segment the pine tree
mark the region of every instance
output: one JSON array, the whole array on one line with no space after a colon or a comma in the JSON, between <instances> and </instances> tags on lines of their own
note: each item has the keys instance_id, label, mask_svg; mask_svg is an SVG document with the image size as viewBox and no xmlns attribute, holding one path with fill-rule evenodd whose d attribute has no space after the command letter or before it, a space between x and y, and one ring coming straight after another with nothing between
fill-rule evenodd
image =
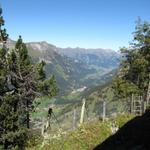
<instances>
[{"instance_id":1,"label":"pine tree","mask_svg":"<svg viewBox=\"0 0 150 150\"><path fill-rule=\"evenodd\" d=\"M20 35L14 49L10 50L6 46L8 35L6 32L6 29L2 29L4 22L3 18L0 13L0 40L1 44L0 53L0 143L1 149L10 149L14 148L19 149L24 149L27 140L28 132L27 132L30 127L30 114L34 107L33 103L36 97L47 95L50 97L56 95L57 91L56 82L54 76L53 76L46 80L46 75L44 70L45 62L41 62L37 64L34 64L28 54L27 46L23 42L23 41ZM2 9L0 11L2 14Z\"/></svg>"},{"instance_id":2,"label":"pine tree","mask_svg":"<svg viewBox=\"0 0 150 150\"><path fill-rule=\"evenodd\" d=\"M23 42L22 38L20 36L16 44L15 48L9 55L9 68L11 72L11 77L12 85L13 83L15 89L17 89L15 93L19 99L19 100L20 118L21 124L23 124L28 128L30 128L30 111L31 113L34 107L33 102L35 98L40 96L47 95L51 97L57 94L57 89L55 79L53 75L50 79L46 79L46 75L44 70L45 62L39 62L41 63L35 65L32 61L28 54L28 51L26 46Z\"/></svg>"},{"instance_id":3,"label":"pine tree","mask_svg":"<svg viewBox=\"0 0 150 150\"><path fill-rule=\"evenodd\" d=\"M150 24L147 22L143 22L139 19L137 22L136 29L135 27L136 31L133 33L134 39L129 48L125 48L121 49L122 55L123 55L123 59L120 66L120 69L113 85L117 96L119 95L121 97L130 97L132 93L136 94L141 95L145 97L147 92L148 86L148 84L150 80L150 54Z\"/></svg>"},{"instance_id":4,"label":"pine tree","mask_svg":"<svg viewBox=\"0 0 150 150\"><path fill-rule=\"evenodd\" d=\"M18 102L18 100L16 96L14 94L14 89L12 83L11 85L10 77L10 73L8 65L8 59L7 61L8 55L8 50L6 46L6 43L8 36L7 32L6 34L6 29L2 29L2 28L4 25L4 21L2 15L2 9L0 9L0 41L1 45L0 52L0 145L3 147L0 147L2 149L10 149L17 146L20 148L23 146L24 146L24 142L26 137L26 133L24 129L19 127L18 120L18 112L16 106Z\"/></svg>"}]
</instances>

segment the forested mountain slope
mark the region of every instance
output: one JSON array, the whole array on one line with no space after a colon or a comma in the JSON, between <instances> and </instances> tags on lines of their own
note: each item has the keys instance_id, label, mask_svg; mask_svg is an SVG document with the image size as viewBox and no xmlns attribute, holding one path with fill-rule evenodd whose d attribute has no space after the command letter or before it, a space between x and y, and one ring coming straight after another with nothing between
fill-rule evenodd
<instances>
[{"instance_id":1,"label":"forested mountain slope","mask_svg":"<svg viewBox=\"0 0 150 150\"><path fill-rule=\"evenodd\" d=\"M95 49L87 49L89 50L77 48L73 49L69 48L64 49L60 48L57 47L44 41L40 42L36 42L26 43L29 53L34 62L38 62L42 60L46 61L46 72L48 77L50 74L54 74L56 78L57 83L60 90L60 94L63 94L67 92L67 93L75 89L86 87L97 86L104 83L107 78L105 79L104 75L113 69L118 67L119 62L120 58L120 54L116 52L111 50ZM8 47L13 48L15 43L16 42L9 39L8 42Z\"/></svg>"}]
</instances>

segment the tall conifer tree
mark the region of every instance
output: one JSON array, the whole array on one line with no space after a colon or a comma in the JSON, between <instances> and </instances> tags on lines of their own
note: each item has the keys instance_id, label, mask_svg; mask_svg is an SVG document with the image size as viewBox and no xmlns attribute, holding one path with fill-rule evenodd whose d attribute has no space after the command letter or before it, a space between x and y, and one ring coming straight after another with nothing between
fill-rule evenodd
<instances>
[{"instance_id":1,"label":"tall conifer tree","mask_svg":"<svg viewBox=\"0 0 150 150\"><path fill-rule=\"evenodd\" d=\"M19 122L18 124L19 115L17 106L18 100L18 99L14 93L15 89L11 82L11 77L9 68L8 57L8 50L6 46L6 43L8 36L7 32L6 34L6 29L3 29L4 23L4 21L2 15L2 9L0 9L0 41L1 45L0 52L0 141L1 149L12 149L12 147L20 148L23 146L24 146L26 135L26 133L24 129L20 127Z\"/></svg>"},{"instance_id":2,"label":"tall conifer tree","mask_svg":"<svg viewBox=\"0 0 150 150\"><path fill-rule=\"evenodd\" d=\"M27 131L30 127L30 114L34 107L33 102L35 98L40 96L47 95L50 97L55 96L57 92L56 82L54 76L53 76L46 80L46 75L44 69L45 62L41 61L43 62L37 64L33 64L31 58L29 57L27 48L20 35L14 49L10 50L6 47L8 35L5 28L3 30L4 22L2 15L2 9L0 9L0 41L1 45L0 52L0 143L1 149L10 149L14 148L19 149L24 149L27 139Z\"/></svg>"},{"instance_id":3,"label":"tall conifer tree","mask_svg":"<svg viewBox=\"0 0 150 150\"><path fill-rule=\"evenodd\" d=\"M121 49L122 54L124 58L123 59L121 63L119 72L116 79L114 83L114 87L117 95L121 97L128 97L132 95L130 94L137 94L145 97L146 100L146 98L148 87L148 85L150 81L150 24L147 22L143 22L139 19L136 26L135 31L133 34L134 38L129 48L125 48Z\"/></svg>"}]
</instances>

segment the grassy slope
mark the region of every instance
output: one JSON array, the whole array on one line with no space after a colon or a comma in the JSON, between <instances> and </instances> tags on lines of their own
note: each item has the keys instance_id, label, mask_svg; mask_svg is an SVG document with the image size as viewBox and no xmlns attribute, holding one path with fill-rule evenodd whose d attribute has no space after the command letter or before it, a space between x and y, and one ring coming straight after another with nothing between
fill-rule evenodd
<instances>
[{"instance_id":1,"label":"grassy slope","mask_svg":"<svg viewBox=\"0 0 150 150\"><path fill-rule=\"evenodd\" d=\"M111 126L112 122L114 122L118 125L116 126L122 127L126 122L130 120L133 116L132 116L128 114L120 114L115 118L109 119L111 120L104 122L96 121L90 122L92 123L85 124L76 130L67 133L63 132L56 134L58 133L54 133L59 137L55 138L52 138L51 132L48 134L50 135L48 139L46 140L44 145L42 147L42 140L38 141L34 145L30 145L26 150L90 150L94 148L97 145L101 143L107 138L111 135Z\"/></svg>"}]
</instances>

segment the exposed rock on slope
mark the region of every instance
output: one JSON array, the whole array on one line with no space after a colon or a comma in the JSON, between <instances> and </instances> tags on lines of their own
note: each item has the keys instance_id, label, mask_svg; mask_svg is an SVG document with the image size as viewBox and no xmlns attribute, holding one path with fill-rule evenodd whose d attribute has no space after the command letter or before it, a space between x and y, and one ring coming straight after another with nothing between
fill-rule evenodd
<instances>
[{"instance_id":1,"label":"exposed rock on slope","mask_svg":"<svg viewBox=\"0 0 150 150\"><path fill-rule=\"evenodd\" d=\"M88 49L80 48L76 47L78 48L68 48L60 49L62 48L57 49L59 53L67 56L76 60L76 61L80 61L89 65L94 65L100 67L109 68L113 67L117 65L119 65L120 54L117 52L113 50L109 49L100 49L102 48L96 49Z\"/></svg>"}]
</instances>

